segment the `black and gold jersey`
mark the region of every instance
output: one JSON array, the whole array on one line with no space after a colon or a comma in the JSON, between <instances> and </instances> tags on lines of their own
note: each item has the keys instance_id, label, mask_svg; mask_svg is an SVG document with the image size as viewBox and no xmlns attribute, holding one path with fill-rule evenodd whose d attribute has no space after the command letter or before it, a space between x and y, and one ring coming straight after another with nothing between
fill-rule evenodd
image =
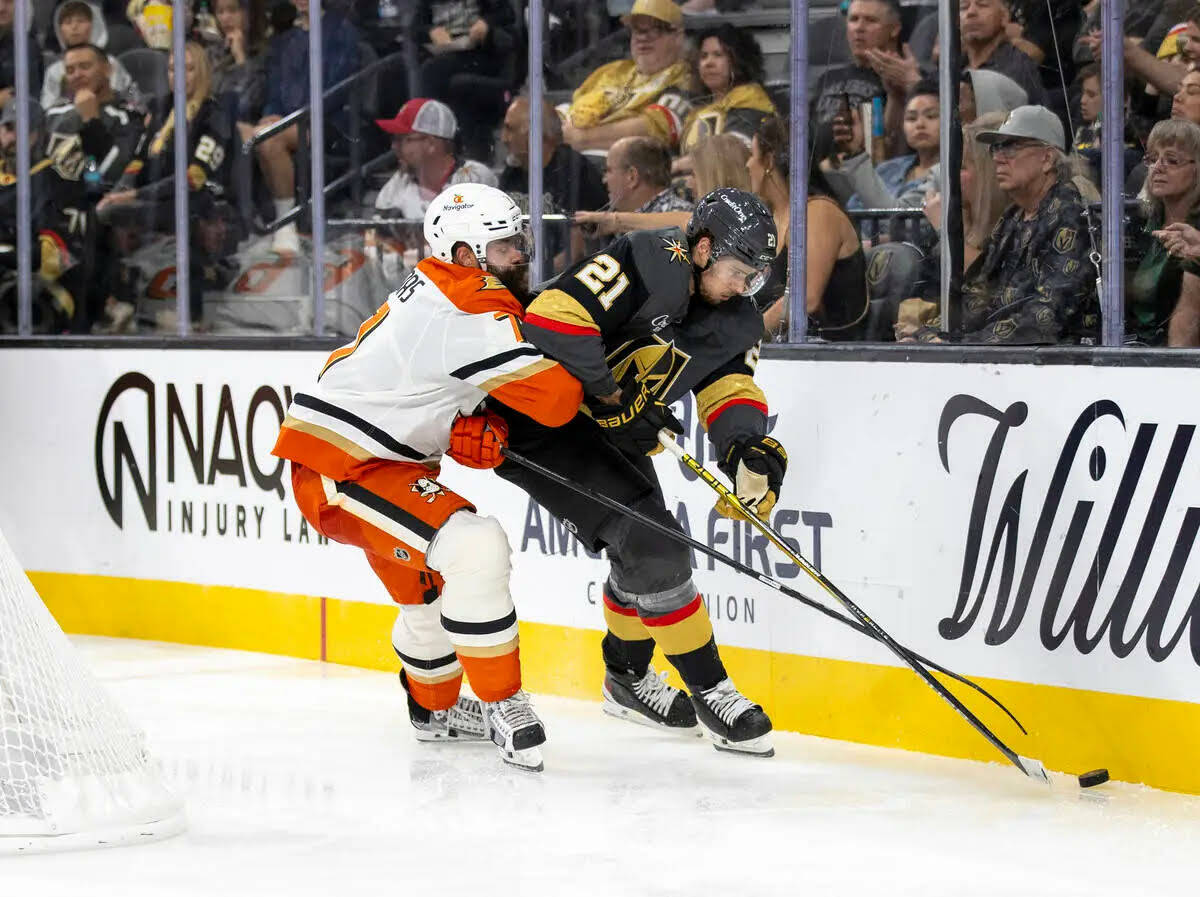
<instances>
[{"instance_id":1,"label":"black and gold jersey","mask_svg":"<svg viewBox=\"0 0 1200 897\"><path fill-rule=\"evenodd\" d=\"M530 303L522 327L524 338L561 364L583 383L586 397L602 396L614 392L633 364L656 396L669 403L694 392L701 422L720 451L738 437L766 433L767 399L753 379L763 325L761 314L749 298L735 298L715 307L691 298L693 270L683 233L675 228L630 233L564 272Z\"/></svg>"},{"instance_id":2,"label":"black and gold jersey","mask_svg":"<svg viewBox=\"0 0 1200 897\"><path fill-rule=\"evenodd\" d=\"M687 313L691 288L692 268L683 233L677 228L634 232L616 239L601 252L584 259L561 274L529 304L522 329L528 340L559 361L583 384L586 396L608 395L618 388L605 357L616 347L634 338L650 336L683 319Z\"/></svg>"}]
</instances>

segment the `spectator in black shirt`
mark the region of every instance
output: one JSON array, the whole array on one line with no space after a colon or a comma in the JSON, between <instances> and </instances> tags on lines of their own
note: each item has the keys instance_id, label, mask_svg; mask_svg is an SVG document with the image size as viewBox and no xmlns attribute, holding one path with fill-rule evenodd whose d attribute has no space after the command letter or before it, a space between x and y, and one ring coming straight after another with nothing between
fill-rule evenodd
<instances>
[{"instance_id":1,"label":"spectator in black shirt","mask_svg":"<svg viewBox=\"0 0 1200 897\"><path fill-rule=\"evenodd\" d=\"M852 0L848 9L846 29L847 39L853 59L852 63L827 71L821 75L814 89L813 113L816 125L813 154L819 159L828 156L833 149L832 130L833 121L847 98L853 107L887 96L884 82L871 63L872 52L883 51L896 56L899 52L900 14L896 0Z\"/></svg>"},{"instance_id":2,"label":"spectator in black shirt","mask_svg":"<svg viewBox=\"0 0 1200 897\"><path fill-rule=\"evenodd\" d=\"M598 169L581 154L563 142L561 120L550 103L543 103L543 185L546 193L560 209L569 212L600 209L609 199ZM530 100L520 95L509 105L499 134L507 152L506 166L500 176L499 187L506 192L527 192L530 118Z\"/></svg>"},{"instance_id":3,"label":"spectator in black shirt","mask_svg":"<svg viewBox=\"0 0 1200 897\"><path fill-rule=\"evenodd\" d=\"M963 52L962 68L996 70L1007 76L1025 90L1030 105L1042 105L1043 91L1037 65L1009 41L1006 29L1011 20L1005 0L960 0L960 23Z\"/></svg>"},{"instance_id":4,"label":"spectator in black shirt","mask_svg":"<svg viewBox=\"0 0 1200 897\"><path fill-rule=\"evenodd\" d=\"M71 135L79 135L85 159L100 184L111 187L121 175L132 158L143 130L144 113L117 95L112 85L109 58L101 48L91 43L68 48L63 56L63 70L70 101L59 104L46 111L47 127L53 144Z\"/></svg>"},{"instance_id":5,"label":"spectator in black shirt","mask_svg":"<svg viewBox=\"0 0 1200 897\"><path fill-rule=\"evenodd\" d=\"M1069 68L1072 61L1072 42L1082 26L1084 16L1081 2L1056 2L1048 3L1044 0L1009 0L1010 22L1006 29L1010 42L1042 67L1044 77L1051 69L1054 82L1058 81L1058 58ZM1065 80L1070 81L1071 74L1069 70L1063 73Z\"/></svg>"},{"instance_id":6,"label":"spectator in black shirt","mask_svg":"<svg viewBox=\"0 0 1200 897\"><path fill-rule=\"evenodd\" d=\"M414 33L432 54L420 71L421 95L446 102L463 125L460 134L467 156L487 161L492 157L492 132L503 106L502 95L516 83L523 70L510 65L525 51L517 45L513 8L507 0L419 0L415 4Z\"/></svg>"},{"instance_id":7,"label":"spectator in black shirt","mask_svg":"<svg viewBox=\"0 0 1200 897\"><path fill-rule=\"evenodd\" d=\"M266 97L265 55L248 41L248 12L240 0L217 0L214 12L227 49L220 64L213 72L216 91L221 97L231 97L226 106L232 110L236 121L240 123L257 122L261 116Z\"/></svg>"},{"instance_id":8,"label":"spectator in black shirt","mask_svg":"<svg viewBox=\"0 0 1200 897\"><path fill-rule=\"evenodd\" d=\"M608 202L607 194L598 169L581 154L563 142L561 119L550 104L544 102L542 114L543 128L542 150L543 158L543 187L547 210L571 216L579 211L600 209ZM512 101L501 125L500 138L507 151L506 167L500 175L499 188L509 194L528 194L530 100L522 95ZM549 256L555 259L566 247L565 231L559 224L546 227L545 238L549 244ZM573 247L572 256L578 257L583 251L583 239L576 232L572 236Z\"/></svg>"},{"instance_id":9,"label":"spectator in black shirt","mask_svg":"<svg viewBox=\"0 0 1200 897\"><path fill-rule=\"evenodd\" d=\"M84 163L77 136L72 136L47 149L44 114L38 102L28 101L30 152L29 182L33 239L31 262L36 276L33 316L34 332L86 331L88 324L87 205L80 179ZM7 289L16 280L16 148L16 101L10 98L0 112L0 283L8 300L0 303L0 333L12 329L16 322L15 289Z\"/></svg>"}]
</instances>

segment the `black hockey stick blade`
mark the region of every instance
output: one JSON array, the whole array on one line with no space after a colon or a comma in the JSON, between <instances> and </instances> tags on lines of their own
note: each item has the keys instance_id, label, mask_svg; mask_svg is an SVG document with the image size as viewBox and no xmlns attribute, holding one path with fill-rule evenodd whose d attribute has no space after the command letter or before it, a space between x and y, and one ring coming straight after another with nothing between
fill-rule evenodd
<instances>
[{"instance_id":1,"label":"black hockey stick blade","mask_svg":"<svg viewBox=\"0 0 1200 897\"><path fill-rule=\"evenodd\" d=\"M1019 755L993 733L990 728L933 676L908 649L897 642L833 583L788 544L771 525L762 520L708 470L680 447L675 441L675 434L665 430L659 432L659 441L677 460L693 472L729 504L740 512L744 518L839 603L851 615L871 631L873 635L912 670L998 751L1027 776L1049 784L1049 778L1044 767L1039 761Z\"/></svg>"}]
</instances>

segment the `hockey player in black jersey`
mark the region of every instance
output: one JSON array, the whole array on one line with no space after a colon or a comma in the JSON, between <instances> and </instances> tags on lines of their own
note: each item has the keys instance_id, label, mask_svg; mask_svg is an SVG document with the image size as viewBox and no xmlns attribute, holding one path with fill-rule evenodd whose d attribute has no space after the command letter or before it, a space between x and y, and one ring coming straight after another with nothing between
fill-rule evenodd
<instances>
[{"instance_id":1,"label":"hockey player in black jersey","mask_svg":"<svg viewBox=\"0 0 1200 897\"><path fill-rule=\"evenodd\" d=\"M560 275L529 304L522 328L524 338L561 363L582 382L590 412L553 431L508 411L511 448L660 522L679 528L667 509L648 453L657 449L659 429L683 430L666 405L689 391L695 393L702 420L739 497L766 519L778 496L786 467L786 452L766 431L767 400L752 378L763 318L752 297L765 281L776 252L776 234L771 214L754 195L725 187L701 199L685 233L675 228L630 233ZM688 549L509 462L496 470L565 522L589 550L607 549L611 570L604 592L605 711L636 721L675 728L701 727L718 748L771 756L771 722L761 707L737 692L722 663L705 606L692 580ZM656 641L679 672L689 694L670 687L649 665Z\"/></svg>"}]
</instances>

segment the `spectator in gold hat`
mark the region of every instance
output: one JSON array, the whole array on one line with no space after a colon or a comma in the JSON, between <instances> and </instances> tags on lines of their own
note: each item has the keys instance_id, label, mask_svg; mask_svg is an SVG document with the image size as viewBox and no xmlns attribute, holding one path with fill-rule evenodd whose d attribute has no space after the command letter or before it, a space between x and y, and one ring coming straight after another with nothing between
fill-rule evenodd
<instances>
[{"instance_id":1,"label":"spectator in gold hat","mask_svg":"<svg viewBox=\"0 0 1200 897\"><path fill-rule=\"evenodd\" d=\"M564 140L577 150L607 151L618 139L635 136L655 138L673 148L678 145L684 121L690 108L687 98L690 81L690 68L686 60L682 12L672 0L636 0L627 20L631 33L630 58L606 64L595 70L574 93L571 103L564 112Z\"/></svg>"}]
</instances>

